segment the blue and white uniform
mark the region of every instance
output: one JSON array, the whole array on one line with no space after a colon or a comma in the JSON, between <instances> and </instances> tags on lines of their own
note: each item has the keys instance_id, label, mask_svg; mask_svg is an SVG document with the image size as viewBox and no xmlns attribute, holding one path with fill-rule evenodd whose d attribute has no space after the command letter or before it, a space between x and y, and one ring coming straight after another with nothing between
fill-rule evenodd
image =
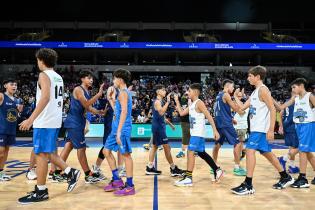
<instances>
[{"instance_id":1,"label":"blue and white uniform","mask_svg":"<svg viewBox=\"0 0 315 210\"><path fill-rule=\"evenodd\" d=\"M293 120L294 106L294 104L291 105L284 110L282 118L283 124L284 135L285 145L288 146L295 148L298 148L299 144L299 141L296 133L295 124Z\"/></svg>"},{"instance_id":2,"label":"blue and white uniform","mask_svg":"<svg viewBox=\"0 0 315 210\"><path fill-rule=\"evenodd\" d=\"M259 91L261 87L265 87L267 86L263 85L254 90L250 98L250 107L249 111L250 125L250 133L248 141L246 147L248 149L253 149L258 151L261 153L271 152L271 148L267 140L266 133L268 132L270 125L270 112L267 106L264 102L260 101L259 95Z\"/></svg>"},{"instance_id":3,"label":"blue and white uniform","mask_svg":"<svg viewBox=\"0 0 315 210\"><path fill-rule=\"evenodd\" d=\"M58 135L62 123L62 119L63 97L64 85L62 77L57 73L51 69L48 69L42 72L49 77L51 85L50 88L50 98L48 103L44 109L35 120L33 124L33 134L34 150L35 154L44 153L54 153L57 148L56 142ZM37 85L36 100L36 106L41 98L41 89L38 83Z\"/></svg>"},{"instance_id":4,"label":"blue and white uniform","mask_svg":"<svg viewBox=\"0 0 315 210\"><path fill-rule=\"evenodd\" d=\"M296 131L298 136L299 142L299 150L302 152L315 152L315 107L311 107L310 100L311 93L307 92L304 96L302 99L298 95L295 99L295 101L293 119L296 125Z\"/></svg>"}]
</instances>

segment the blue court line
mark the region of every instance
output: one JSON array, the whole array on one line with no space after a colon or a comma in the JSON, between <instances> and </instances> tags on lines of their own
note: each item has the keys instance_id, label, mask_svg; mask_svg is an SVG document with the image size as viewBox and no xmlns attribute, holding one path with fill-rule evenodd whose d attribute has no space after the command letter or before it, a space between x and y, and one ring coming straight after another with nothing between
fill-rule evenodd
<instances>
[{"instance_id":1,"label":"blue court line","mask_svg":"<svg viewBox=\"0 0 315 210\"><path fill-rule=\"evenodd\" d=\"M154 185L153 200L153 210L158 210L158 175L154 175ZM155 166L157 170L157 153L155 156Z\"/></svg>"}]
</instances>

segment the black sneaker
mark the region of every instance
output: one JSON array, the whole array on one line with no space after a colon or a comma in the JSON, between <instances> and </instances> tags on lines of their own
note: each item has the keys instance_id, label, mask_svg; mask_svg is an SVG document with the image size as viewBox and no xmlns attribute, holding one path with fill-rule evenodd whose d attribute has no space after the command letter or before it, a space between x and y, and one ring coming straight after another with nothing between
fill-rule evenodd
<instances>
[{"instance_id":1,"label":"black sneaker","mask_svg":"<svg viewBox=\"0 0 315 210\"><path fill-rule=\"evenodd\" d=\"M59 183L66 182L67 180L67 176L68 175L64 174L53 173L52 176L51 182L55 183Z\"/></svg>"},{"instance_id":2,"label":"black sneaker","mask_svg":"<svg viewBox=\"0 0 315 210\"><path fill-rule=\"evenodd\" d=\"M235 194L239 195L243 195L254 194L255 192L255 188L254 190L253 186L251 186L247 185L244 181L240 186L233 188L230 190Z\"/></svg>"},{"instance_id":3,"label":"black sneaker","mask_svg":"<svg viewBox=\"0 0 315 210\"><path fill-rule=\"evenodd\" d=\"M39 190L36 184L35 186L35 190L31 192L27 193L27 195L18 199L18 203L23 204L30 204L32 203L44 201L49 199L48 191L47 187L45 190Z\"/></svg>"},{"instance_id":4,"label":"black sneaker","mask_svg":"<svg viewBox=\"0 0 315 210\"><path fill-rule=\"evenodd\" d=\"M314 178L311 182L311 184L315 185L315 176Z\"/></svg>"},{"instance_id":5,"label":"black sneaker","mask_svg":"<svg viewBox=\"0 0 315 210\"><path fill-rule=\"evenodd\" d=\"M85 183L89 184L93 184L101 181L100 175L95 173L91 173L87 176L85 176Z\"/></svg>"},{"instance_id":6,"label":"black sneaker","mask_svg":"<svg viewBox=\"0 0 315 210\"><path fill-rule=\"evenodd\" d=\"M279 182L273 185L273 189L283 189L293 184L294 182L294 178L292 178L289 174L288 177L284 178L280 178Z\"/></svg>"},{"instance_id":7,"label":"black sneaker","mask_svg":"<svg viewBox=\"0 0 315 210\"><path fill-rule=\"evenodd\" d=\"M174 177L178 176L183 177L183 175L184 171L180 169L175 165L175 168L174 169L170 168L170 172L172 177Z\"/></svg>"},{"instance_id":8,"label":"black sneaker","mask_svg":"<svg viewBox=\"0 0 315 210\"><path fill-rule=\"evenodd\" d=\"M72 168L71 169L68 175L68 187L67 192L71 192L73 190L77 183L79 179L81 171L80 173L80 170L79 170Z\"/></svg>"},{"instance_id":9,"label":"black sneaker","mask_svg":"<svg viewBox=\"0 0 315 210\"><path fill-rule=\"evenodd\" d=\"M291 187L296 188L309 188L310 186L307 179L303 177L299 177L291 186Z\"/></svg>"},{"instance_id":10,"label":"black sneaker","mask_svg":"<svg viewBox=\"0 0 315 210\"><path fill-rule=\"evenodd\" d=\"M162 172L155 169L155 167L149 168L151 167L146 166L146 173L145 171L146 175L161 175Z\"/></svg>"}]
</instances>

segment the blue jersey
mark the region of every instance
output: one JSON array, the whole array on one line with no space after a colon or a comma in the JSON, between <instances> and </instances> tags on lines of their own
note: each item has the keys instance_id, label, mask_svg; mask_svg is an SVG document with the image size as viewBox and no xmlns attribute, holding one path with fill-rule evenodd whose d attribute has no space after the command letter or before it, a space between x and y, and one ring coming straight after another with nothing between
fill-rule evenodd
<instances>
[{"instance_id":1,"label":"blue jersey","mask_svg":"<svg viewBox=\"0 0 315 210\"><path fill-rule=\"evenodd\" d=\"M106 125L106 127L111 126L114 114L114 112L112 108L112 107L107 99L100 99L99 102L100 103L99 106L100 109L105 109L106 105L107 105L108 110L105 116L104 117L104 125Z\"/></svg>"},{"instance_id":2,"label":"blue jersey","mask_svg":"<svg viewBox=\"0 0 315 210\"><path fill-rule=\"evenodd\" d=\"M11 135L16 135L16 130L18 114L17 105L17 101L14 97L14 100L13 100L8 96L5 94L3 94L3 101L1 105L0 106L0 134Z\"/></svg>"},{"instance_id":3,"label":"blue jersey","mask_svg":"<svg viewBox=\"0 0 315 210\"><path fill-rule=\"evenodd\" d=\"M216 125L218 128L229 127L233 127L232 118L233 118L232 115L231 108L228 103L224 103L223 98L224 92L222 91L217 95L216 100L215 106L214 108L214 112Z\"/></svg>"},{"instance_id":4,"label":"blue jersey","mask_svg":"<svg viewBox=\"0 0 315 210\"><path fill-rule=\"evenodd\" d=\"M294 106L294 104L292 104L292 105L288 107L284 110L282 119L283 121L283 128L285 133L290 133L295 132L295 124L293 120Z\"/></svg>"},{"instance_id":5,"label":"blue jersey","mask_svg":"<svg viewBox=\"0 0 315 210\"><path fill-rule=\"evenodd\" d=\"M79 128L83 129L85 127L86 121L86 116L85 109L79 100L75 99L72 94L70 102L70 109L66 119L64 122L64 127L67 128ZM83 87L79 86L84 91L84 95L87 100L88 100L91 98L88 92Z\"/></svg>"},{"instance_id":6,"label":"blue jersey","mask_svg":"<svg viewBox=\"0 0 315 210\"><path fill-rule=\"evenodd\" d=\"M129 136L131 135L132 125L132 96L128 90L126 89L124 89L119 92L126 91L128 96L127 105L127 115L121 131L122 134ZM113 120L112 125L112 129L111 134L116 134L117 132L118 127L122 110L120 102L118 99L120 93L119 93L115 102L115 107Z\"/></svg>"},{"instance_id":7,"label":"blue jersey","mask_svg":"<svg viewBox=\"0 0 315 210\"><path fill-rule=\"evenodd\" d=\"M159 100L157 99L153 101L152 112L153 116L152 117L152 131L159 131L157 130L163 131L161 130L165 129L165 119L164 115L160 115L158 111L155 109L154 105L156 100ZM164 105L162 101L161 102L161 106L163 106Z\"/></svg>"}]
</instances>

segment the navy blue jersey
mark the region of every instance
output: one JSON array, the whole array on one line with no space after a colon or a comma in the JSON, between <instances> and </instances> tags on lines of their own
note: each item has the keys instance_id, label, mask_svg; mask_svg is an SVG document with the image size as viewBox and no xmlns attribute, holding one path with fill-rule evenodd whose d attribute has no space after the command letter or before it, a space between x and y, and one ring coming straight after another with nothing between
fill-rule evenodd
<instances>
[{"instance_id":1,"label":"navy blue jersey","mask_svg":"<svg viewBox=\"0 0 315 210\"><path fill-rule=\"evenodd\" d=\"M75 99L72 94L70 101L70 109L67 116L66 120L64 122L64 127L67 128L84 128L86 123L86 114L85 109L79 100ZM89 100L91 97L89 93L83 87L79 86L84 91L84 95L87 100Z\"/></svg>"},{"instance_id":2,"label":"navy blue jersey","mask_svg":"<svg viewBox=\"0 0 315 210\"><path fill-rule=\"evenodd\" d=\"M295 124L293 120L294 106L294 104L292 104L292 105L288 107L284 110L282 118L283 122L283 128L285 133L288 133L295 132Z\"/></svg>"},{"instance_id":3,"label":"navy blue jersey","mask_svg":"<svg viewBox=\"0 0 315 210\"><path fill-rule=\"evenodd\" d=\"M153 101L152 112L153 117L152 118L152 131L158 130L162 130L165 129L165 120L164 115L160 115L158 111L155 109L154 105L156 100L159 100L157 99ZM161 106L163 106L164 105L162 101L161 102Z\"/></svg>"},{"instance_id":4,"label":"navy blue jersey","mask_svg":"<svg viewBox=\"0 0 315 210\"><path fill-rule=\"evenodd\" d=\"M231 107L226 102L225 104L223 100L224 92L222 91L217 95L216 100L215 106L214 108L214 112L216 125L218 128L229 127L233 126L232 119L233 118L232 116Z\"/></svg>"},{"instance_id":5,"label":"navy blue jersey","mask_svg":"<svg viewBox=\"0 0 315 210\"><path fill-rule=\"evenodd\" d=\"M16 135L16 130L18 114L17 105L17 101L14 97L14 100L13 100L8 96L5 94L3 94L3 101L1 105L0 106L0 134L12 135Z\"/></svg>"},{"instance_id":6,"label":"navy blue jersey","mask_svg":"<svg viewBox=\"0 0 315 210\"><path fill-rule=\"evenodd\" d=\"M111 126L113 118L114 112L112 108L112 107L107 99L100 99L99 102L100 103L99 106L100 109L104 110L107 105L108 110L106 114L103 118L104 118L104 125L109 125Z\"/></svg>"},{"instance_id":7,"label":"navy blue jersey","mask_svg":"<svg viewBox=\"0 0 315 210\"><path fill-rule=\"evenodd\" d=\"M121 92L122 91L126 91L128 95L127 106L127 115L121 131L122 134L127 135L131 135L132 125L132 96L130 92L126 89L123 89L118 93L117 98L115 102L115 107L111 133L116 135L118 127L122 110L120 102L118 99L119 95Z\"/></svg>"}]
</instances>

